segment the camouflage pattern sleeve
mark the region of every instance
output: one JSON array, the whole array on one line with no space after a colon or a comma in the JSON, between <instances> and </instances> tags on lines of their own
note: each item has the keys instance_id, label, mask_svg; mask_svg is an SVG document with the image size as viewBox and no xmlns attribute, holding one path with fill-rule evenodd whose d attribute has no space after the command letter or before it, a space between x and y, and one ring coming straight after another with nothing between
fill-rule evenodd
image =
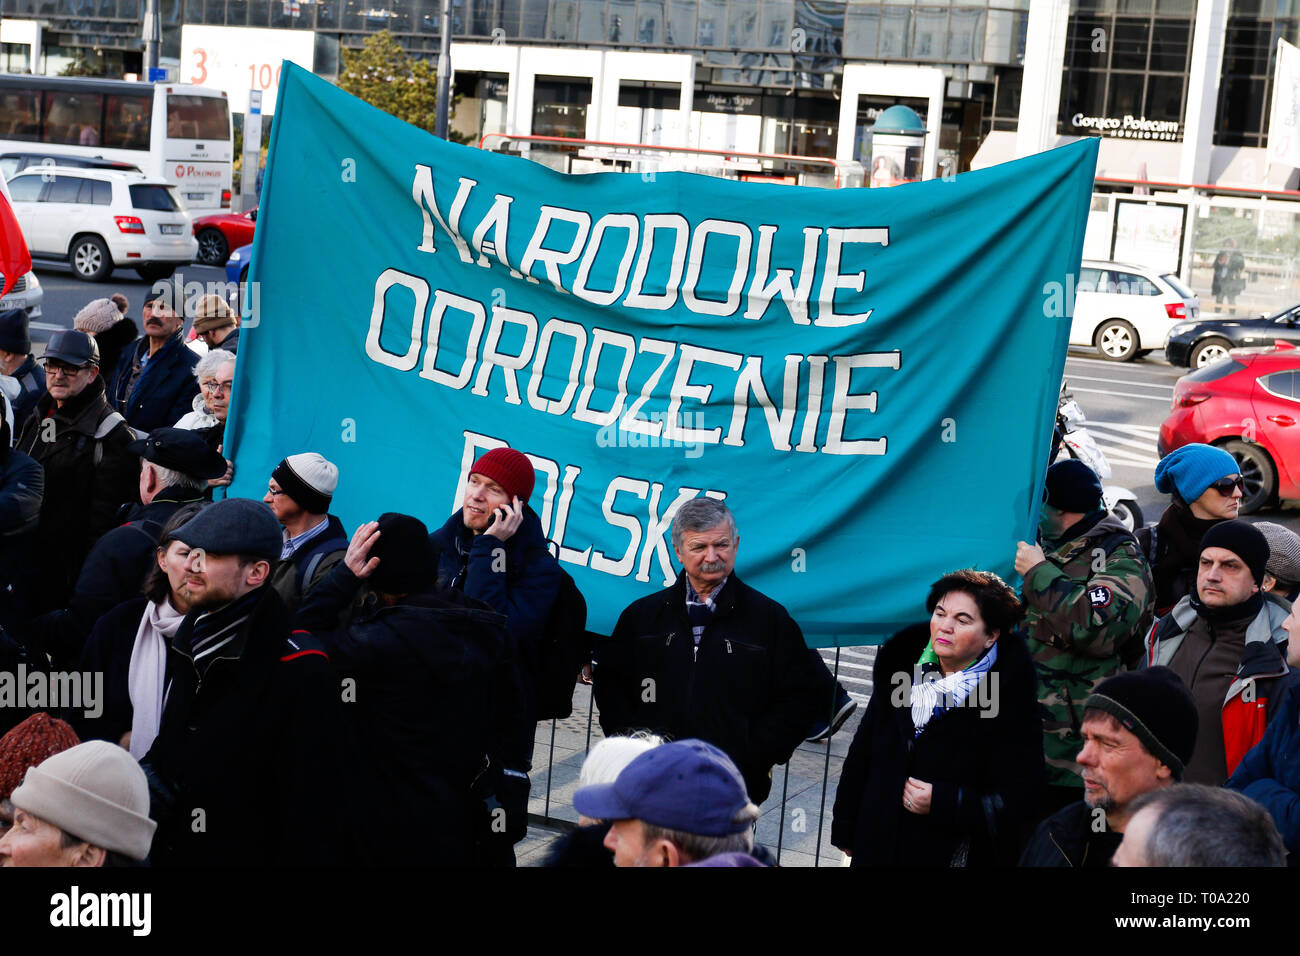
<instances>
[{"instance_id":1,"label":"camouflage pattern sleeve","mask_svg":"<svg viewBox=\"0 0 1300 956\"><path fill-rule=\"evenodd\" d=\"M1030 570L1025 578L1023 596L1037 622L1038 637L1046 629L1055 637L1054 646L1082 656L1101 658L1114 657L1127 637L1149 625L1154 599L1154 589L1148 565L1130 541L1124 541L1106 555L1097 548L1084 547L1062 568L1046 560Z\"/></svg>"}]
</instances>

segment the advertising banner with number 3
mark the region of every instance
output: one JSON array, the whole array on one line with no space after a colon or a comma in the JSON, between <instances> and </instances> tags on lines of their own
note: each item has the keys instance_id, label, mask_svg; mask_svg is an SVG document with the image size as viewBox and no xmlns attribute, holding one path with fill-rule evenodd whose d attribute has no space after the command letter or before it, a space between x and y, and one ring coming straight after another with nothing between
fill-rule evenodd
<instances>
[{"instance_id":1,"label":"advertising banner with number 3","mask_svg":"<svg viewBox=\"0 0 1300 956\"><path fill-rule=\"evenodd\" d=\"M263 93L262 114L274 114L282 60L290 61L310 71L314 68L315 33L310 31L186 25L182 29L182 57L178 81L227 91L232 113L247 113L248 91L259 90Z\"/></svg>"}]
</instances>

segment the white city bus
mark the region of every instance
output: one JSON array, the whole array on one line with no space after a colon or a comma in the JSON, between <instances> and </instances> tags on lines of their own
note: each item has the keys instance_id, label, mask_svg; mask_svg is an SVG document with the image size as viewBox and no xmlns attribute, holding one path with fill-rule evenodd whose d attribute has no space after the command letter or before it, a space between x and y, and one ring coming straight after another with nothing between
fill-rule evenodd
<instances>
[{"instance_id":1,"label":"white city bus","mask_svg":"<svg viewBox=\"0 0 1300 956\"><path fill-rule=\"evenodd\" d=\"M232 126L228 102L224 91L176 83L148 83L19 74L0 74L0 154L35 154L109 160L133 164L148 176L167 179L188 208L198 210L230 207L232 180Z\"/></svg>"}]
</instances>

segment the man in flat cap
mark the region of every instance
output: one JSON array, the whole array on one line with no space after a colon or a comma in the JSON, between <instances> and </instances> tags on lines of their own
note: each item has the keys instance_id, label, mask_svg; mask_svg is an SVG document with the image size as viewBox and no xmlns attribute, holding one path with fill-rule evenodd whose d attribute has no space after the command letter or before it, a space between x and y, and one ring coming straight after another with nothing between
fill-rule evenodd
<instances>
[{"instance_id":1,"label":"man in flat cap","mask_svg":"<svg viewBox=\"0 0 1300 956\"><path fill-rule=\"evenodd\" d=\"M150 780L152 814L159 826L151 857L155 866L317 865L347 862L342 841L325 836L337 832L339 806L347 806L340 773L344 740L340 725L341 694L326 652L307 634L290 632L290 612L268 583L283 546L279 524L265 504L234 497L208 507L180 528L176 536L190 547L185 585L192 605L169 646L165 678L168 690L157 738L141 762Z\"/></svg>"},{"instance_id":2,"label":"man in flat cap","mask_svg":"<svg viewBox=\"0 0 1300 956\"><path fill-rule=\"evenodd\" d=\"M32 611L38 613L65 606L92 544L113 525L120 505L135 500L139 461L127 448L133 437L122 416L112 411L105 400L97 347L91 337L77 330L53 333L43 357L47 374L47 391L23 425L15 447L43 465L45 487L33 564Z\"/></svg>"},{"instance_id":3,"label":"man in flat cap","mask_svg":"<svg viewBox=\"0 0 1300 956\"><path fill-rule=\"evenodd\" d=\"M85 561L67 606L41 616L32 623L32 637L58 665L74 666L97 619L118 604L138 595L166 522L183 505L203 501L208 479L224 474L226 463L197 432L175 428L162 428L128 445L128 450L142 459L138 488L142 503L131 508L125 518L125 523L107 532L95 543Z\"/></svg>"}]
</instances>

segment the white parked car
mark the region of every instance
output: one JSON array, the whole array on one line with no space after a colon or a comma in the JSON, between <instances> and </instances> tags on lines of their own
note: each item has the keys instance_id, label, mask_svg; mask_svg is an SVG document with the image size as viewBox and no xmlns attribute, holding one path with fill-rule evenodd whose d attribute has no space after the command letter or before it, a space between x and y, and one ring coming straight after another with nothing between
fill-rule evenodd
<instances>
[{"instance_id":1,"label":"white parked car","mask_svg":"<svg viewBox=\"0 0 1300 956\"><path fill-rule=\"evenodd\" d=\"M28 271L25 275L18 276L8 294L0 299L0 312L8 311L12 309L24 309L30 321L40 320L42 314L43 290L38 278L34 272ZM0 276L0 288L3 287L3 276Z\"/></svg>"},{"instance_id":2,"label":"white parked car","mask_svg":"<svg viewBox=\"0 0 1300 956\"><path fill-rule=\"evenodd\" d=\"M1177 323L1198 318L1200 310L1199 298L1174 275L1130 264L1086 259L1082 263L1076 292L1069 344L1096 347L1104 358L1115 361L1128 361L1162 347L1171 328Z\"/></svg>"},{"instance_id":3,"label":"white parked car","mask_svg":"<svg viewBox=\"0 0 1300 956\"><path fill-rule=\"evenodd\" d=\"M192 234L192 220L168 182L122 171L62 167L39 167L20 172L7 182L14 210L34 260L68 262L77 278L89 281L106 281L115 266L134 268L147 282L169 277L177 267L191 263L197 254L197 242Z\"/></svg>"}]
</instances>

